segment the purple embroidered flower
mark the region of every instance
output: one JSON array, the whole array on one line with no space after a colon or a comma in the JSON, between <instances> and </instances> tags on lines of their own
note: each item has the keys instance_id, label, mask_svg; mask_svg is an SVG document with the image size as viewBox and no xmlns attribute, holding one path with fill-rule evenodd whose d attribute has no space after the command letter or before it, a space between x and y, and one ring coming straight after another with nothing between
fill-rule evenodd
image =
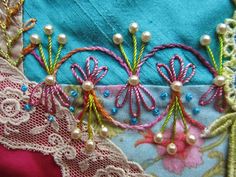
<instances>
[{"instance_id":1,"label":"purple embroidered flower","mask_svg":"<svg viewBox=\"0 0 236 177\"><path fill-rule=\"evenodd\" d=\"M69 99L68 97L62 89L60 85L56 83L56 80L54 76L52 75L48 75L45 79L45 81L35 86L31 93L30 97L29 104L33 106L36 106L40 104L44 106L45 112L52 114L55 114L56 112L56 100L59 101L60 104L66 107L69 107Z\"/></svg>"},{"instance_id":2,"label":"purple embroidered flower","mask_svg":"<svg viewBox=\"0 0 236 177\"><path fill-rule=\"evenodd\" d=\"M106 66L101 66L103 67L98 68L98 63L97 59L91 56L86 59L86 69L84 73L84 70L78 64L74 64L71 66L72 72L74 76L77 80L82 86L83 90L87 91L87 92L91 91L94 87L107 73L108 69ZM92 60L94 62L92 71L90 71L91 63ZM80 73L82 77L78 76L78 75L75 69L77 69Z\"/></svg>"},{"instance_id":3,"label":"purple embroidered flower","mask_svg":"<svg viewBox=\"0 0 236 177\"><path fill-rule=\"evenodd\" d=\"M156 107L156 104L154 99L150 92L141 84L140 85L140 81L138 75L131 75L128 80L128 82L125 86L121 87L121 88L117 95L115 100L115 104L117 108L122 108L128 100L129 104L129 107L130 113L132 117L139 117L141 112L141 104L143 105L146 110L151 111Z\"/></svg>"}]
</instances>

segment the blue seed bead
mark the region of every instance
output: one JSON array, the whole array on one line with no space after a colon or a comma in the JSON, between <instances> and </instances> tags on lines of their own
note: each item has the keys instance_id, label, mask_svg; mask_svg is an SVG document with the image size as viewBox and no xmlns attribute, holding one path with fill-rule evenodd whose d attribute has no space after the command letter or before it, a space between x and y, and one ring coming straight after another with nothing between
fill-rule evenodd
<instances>
[{"instance_id":1,"label":"blue seed bead","mask_svg":"<svg viewBox=\"0 0 236 177\"><path fill-rule=\"evenodd\" d=\"M75 98L76 97L78 96L78 92L74 90L73 89L70 93L71 96Z\"/></svg>"},{"instance_id":2,"label":"blue seed bead","mask_svg":"<svg viewBox=\"0 0 236 177\"><path fill-rule=\"evenodd\" d=\"M200 113L200 108L197 107L193 109L193 114L196 115Z\"/></svg>"},{"instance_id":3,"label":"blue seed bead","mask_svg":"<svg viewBox=\"0 0 236 177\"><path fill-rule=\"evenodd\" d=\"M23 84L21 87L21 90L24 92L26 92L28 88L27 86Z\"/></svg>"},{"instance_id":4,"label":"blue seed bead","mask_svg":"<svg viewBox=\"0 0 236 177\"><path fill-rule=\"evenodd\" d=\"M160 110L157 108L156 107L153 111L153 116L158 116L160 114Z\"/></svg>"},{"instance_id":5,"label":"blue seed bead","mask_svg":"<svg viewBox=\"0 0 236 177\"><path fill-rule=\"evenodd\" d=\"M134 117L132 117L130 121L131 126L132 125L136 125L138 123L138 119Z\"/></svg>"},{"instance_id":6,"label":"blue seed bead","mask_svg":"<svg viewBox=\"0 0 236 177\"><path fill-rule=\"evenodd\" d=\"M162 100L166 100L167 96L168 98L168 93L166 92L162 92L164 93L161 93L160 97Z\"/></svg>"},{"instance_id":7,"label":"blue seed bead","mask_svg":"<svg viewBox=\"0 0 236 177\"><path fill-rule=\"evenodd\" d=\"M110 96L110 92L107 88L103 93L104 97L109 97Z\"/></svg>"},{"instance_id":8,"label":"blue seed bead","mask_svg":"<svg viewBox=\"0 0 236 177\"><path fill-rule=\"evenodd\" d=\"M187 102L190 102L191 101L193 97L191 93L187 93L185 97Z\"/></svg>"},{"instance_id":9,"label":"blue seed bead","mask_svg":"<svg viewBox=\"0 0 236 177\"><path fill-rule=\"evenodd\" d=\"M75 108L72 106L70 106L69 109L72 113L73 112L75 111Z\"/></svg>"},{"instance_id":10,"label":"blue seed bead","mask_svg":"<svg viewBox=\"0 0 236 177\"><path fill-rule=\"evenodd\" d=\"M32 107L31 106L30 104L25 104L24 106L24 110L29 111L30 111Z\"/></svg>"},{"instance_id":11,"label":"blue seed bead","mask_svg":"<svg viewBox=\"0 0 236 177\"><path fill-rule=\"evenodd\" d=\"M111 113L113 115L115 115L118 111L118 109L116 108L112 108Z\"/></svg>"},{"instance_id":12,"label":"blue seed bead","mask_svg":"<svg viewBox=\"0 0 236 177\"><path fill-rule=\"evenodd\" d=\"M51 115L48 116L48 121L52 122L55 121L55 117Z\"/></svg>"}]
</instances>

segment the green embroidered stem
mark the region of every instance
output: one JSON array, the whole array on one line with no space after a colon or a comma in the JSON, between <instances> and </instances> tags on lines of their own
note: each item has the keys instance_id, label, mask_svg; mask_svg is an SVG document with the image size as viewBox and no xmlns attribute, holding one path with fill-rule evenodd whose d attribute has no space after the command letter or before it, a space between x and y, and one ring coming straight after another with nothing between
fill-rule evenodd
<instances>
[{"instance_id":1,"label":"green embroidered stem","mask_svg":"<svg viewBox=\"0 0 236 177\"><path fill-rule=\"evenodd\" d=\"M228 171L227 172L227 177L232 177L236 175L236 121L234 121L233 125L231 127L229 139L229 148L227 164Z\"/></svg>"},{"instance_id":2,"label":"green embroidered stem","mask_svg":"<svg viewBox=\"0 0 236 177\"><path fill-rule=\"evenodd\" d=\"M146 46L146 43L142 42L141 48L138 58L135 68L136 71L139 63L140 63L141 59L142 56Z\"/></svg>"},{"instance_id":3,"label":"green embroidered stem","mask_svg":"<svg viewBox=\"0 0 236 177\"><path fill-rule=\"evenodd\" d=\"M64 46L63 44L60 44L57 52L56 55L53 66L53 70L52 68L53 72L55 68L57 63L58 63L58 60L60 56L62 50Z\"/></svg>"},{"instance_id":4,"label":"green embroidered stem","mask_svg":"<svg viewBox=\"0 0 236 177\"><path fill-rule=\"evenodd\" d=\"M99 114L93 99L92 98L93 109L95 113L97 119L100 126L103 126L103 123L101 118Z\"/></svg>"},{"instance_id":5,"label":"green embroidered stem","mask_svg":"<svg viewBox=\"0 0 236 177\"><path fill-rule=\"evenodd\" d=\"M91 95L89 95L89 111L88 115L89 113L88 118L88 139L93 139L92 123L92 108L93 104L92 101L93 99Z\"/></svg>"},{"instance_id":6,"label":"green embroidered stem","mask_svg":"<svg viewBox=\"0 0 236 177\"><path fill-rule=\"evenodd\" d=\"M133 46L134 46L133 53L133 67L132 69L133 75L135 70L136 70L137 62L137 44L136 35L134 34L132 34Z\"/></svg>"},{"instance_id":7,"label":"green embroidered stem","mask_svg":"<svg viewBox=\"0 0 236 177\"><path fill-rule=\"evenodd\" d=\"M213 158L217 160L217 163L211 168L204 173L202 177L211 177L220 176L224 176L225 170L225 163L223 155L224 154L218 151L211 151L210 153L209 151L208 157L212 159L213 159Z\"/></svg>"},{"instance_id":8,"label":"green embroidered stem","mask_svg":"<svg viewBox=\"0 0 236 177\"><path fill-rule=\"evenodd\" d=\"M227 132L224 132L217 141L213 143L201 148L200 151L201 152L203 153L207 151L211 150L216 147L223 143L227 136Z\"/></svg>"},{"instance_id":9,"label":"green embroidered stem","mask_svg":"<svg viewBox=\"0 0 236 177\"><path fill-rule=\"evenodd\" d=\"M23 33L24 31L24 29L19 29L17 32L17 34L9 40L9 47L12 48L12 47L19 39Z\"/></svg>"},{"instance_id":10,"label":"green embroidered stem","mask_svg":"<svg viewBox=\"0 0 236 177\"><path fill-rule=\"evenodd\" d=\"M181 108L179 102L178 98L175 99L177 99L176 103L181 117L182 121L184 125L184 133L187 133L188 131L187 121L186 120L184 116Z\"/></svg>"},{"instance_id":11,"label":"green embroidered stem","mask_svg":"<svg viewBox=\"0 0 236 177\"><path fill-rule=\"evenodd\" d=\"M220 45L220 49L219 62L219 72L218 70L220 76L221 74L222 76L223 70L223 49L224 51L223 46L223 39L222 35L219 35L218 37Z\"/></svg>"},{"instance_id":12,"label":"green embroidered stem","mask_svg":"<svg viewBox=\"0 0 236 177\"><path fill-rule=\"evenodd\" d=\"M48 51L49 65L49 69L51 73L53 73L53 69L52 56L52 36L50 35L48 35Z\"/></svg>"},{"instance_id":13,"label":"green embroidered stem","mask_svg":"<svg viewBox=\"0 0 236 177\"><path fill-rule=\"evenodd\" d=\"M176 97L174 109L174 114L173 127L173 131L171 139L172 143L174 143L176 132L176 128L177 114L177 107L176 103L177 101L177 97Z\"/></svg>"},{"instance_id":14,"label":"green embroidered stem","mask_svg":"<svg viewBox=\"0 0 236 177\"><path fill-rule=\"evenodd\" d=\"M171 105L171 108L168 113L167 117L164 122L162 126L160 131L163 133L165 130L168 123L170 119L172 114L175 107L175 103L176 105L175 101L173 105Z\"/></svg>"},{"instance_id":15,"label":"green embroidered stem","mask_svg":"<svg viewBox=\"0 0 236 177\"><path fill-rule=\"evenodd\" d=\"M132 69L129 59L126 54L122 44L119 45L119 46L121 53L123 56L130 70L132 71Z\"/></svg>"},{"instance_id":16,"label":"green embroidered stem","mask_svg":"<svg viewBox=\"0 0 236 177\"><path fill-rule=\"evenodd\" d=\"M216 71L217 70L218 72L218 66L217 66L215 58L213 53L210 47L211 46L208 46L206 47L209 55L212 61L213 65Z\"/></svg>"},{"instance_id":17,"label":"green embroidered stem","mask_svg":"<svg viewBox=\"0 0 236 177\"><path fill-rule=\"evenodd\" d=\"M40 42L39 47L39 52L44 64L46 68L47 73L50 74L51 74L49 69L48 64L45 57L45 53L44 55L42 44Z\"/></svg>"}]
</instances>

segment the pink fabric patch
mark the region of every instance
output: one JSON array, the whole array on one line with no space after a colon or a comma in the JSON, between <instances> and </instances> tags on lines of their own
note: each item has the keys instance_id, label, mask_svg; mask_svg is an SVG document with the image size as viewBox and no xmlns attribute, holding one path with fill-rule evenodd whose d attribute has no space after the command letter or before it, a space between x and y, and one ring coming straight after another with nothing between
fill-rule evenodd
<instances>
[{"instance_id":1,"label":"pink fabric patch","mask_svg":"<svg viewBox=\"0 0 236 177\"><path fill-rule=\"evenodd\" d=\"M0 171L1 177L61 177L61 173L60 169L55 163L52 156L42 154L37 152L33 152L20 150L10 150L6 148L1 145L0 148Z\"/></svg>"}]
</instances>

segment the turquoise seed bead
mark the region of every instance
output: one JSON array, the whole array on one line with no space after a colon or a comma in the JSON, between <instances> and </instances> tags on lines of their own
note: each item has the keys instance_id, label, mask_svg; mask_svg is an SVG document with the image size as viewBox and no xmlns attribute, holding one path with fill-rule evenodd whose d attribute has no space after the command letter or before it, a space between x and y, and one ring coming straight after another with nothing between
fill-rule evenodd
<instances>
[{"instance_id":1,"label":"turquoise seed bead","mask_svg":"<svg viewBox=\"0 0 236 177\"><path fill-rule=\"evenodd\" d=\"M21 87L21 91L26 92L28 88L29 87L23 84Z\"/></svg>"},{"instance_id":2,"label":"turquoise seed bead","mask_svg":"<svg viewBox=\"0 0 236 177\"><path fill-rule=\"evenodd\" d=\"M104 97L109 97L110 96L110 92L107 88L103 93Z\"/></svg>"},{"instance_id":3,"label":"turquoise seed bead","mask_svg":"<svg viewBox=\"0 0 236 177\"><path fill-rule=\"evenodd\" d=\"M166 92L162 92L164 93L161 93L160 97L162 100L166 100L167 96L168 98L168 93Z\"/></svg>"},{"instance_id":4,"label":"turquoise seed bead","mask_svg":"<svg viewBox=\"0 0 236 177\"><path fill-rule=\"evenodd\" d=\"M197 107L193 109L193 114L196 115L200 113L200 108Z\"/></svg>"},{"instance_id":5,"label":"turquoise seed bead","mask_svg":"<svg viewBox=\"0 0 236 177\"><path fill-rule=\"evenodd\" d=\"M155 108L152 113L153 113L153 116L158 116L160 114L160 110L157 108Z\"/></svg>"},{"instance_id":6,"label":"turquoise seed bead","mask_svg":"<svg viewBox=\"0 0 236 177\"><path fill-rule=\"evenodd\" d=\"M71 96L75 98L76 97L78 96L78 92L74 90L73 89L70 93Z\"/></svg>"},{"instance_id":7,"label":"turquoise seed bead","mask_svg":"<svg viewBox=\"0 0 236 177\"><path fill-rule=\"evenodd\" d=\"M130 121L131 126L132 125L136 125L138 123L138 119L134 117L132 117Z\"/></svg>"},{"instance_id":8,"label":"turquoise seed bead","mask_svg":"<svg viewBox=\"0 0 236 177\"><path fill-rule=\"evenodd\" d=\"M48 116L48 121L52 122L55 121L55 117L51 115Z\"/></svg>"},{"instance_id":9,"label":"turquoise seed bead","mask_svg":"<svg viewBox=\"0 0 236 177\"><path fill-rule=\"evenodd\" d=\"M30 104L25 104L24 106L24 110L29 111L30 111L32 107L31 106Z\"/></svg>"},{"instance_id":10,"label":"turquoise seed bead","mask_svg":"<svg viewBox=\"0 0 236 177\"><path fill-rule=\"evenodd\" d=\"M72 106L70 106L69 109L72 113L73 112L75 111L75 108Z\"/></svg>"},{"instance_id":11,"label":"turquoise seed bead","mask_svg":"<svg viewBox=\"0 0 236 177\"><path fill-rule=\"evenodd\" d=\"M118 109L116 108L112 108L111 113L113 115L115 115L118 111Z\"/></svg>"},{"instance_id":12,"label":"turquoise seed bead","mask_svg":"<svg viewBox=\"0 0 236 177\"><path fill-rule=\"evenodd\" d=\"M185 97L187 102L190 102L191 101L193 97L191 93L187 93Z\"/></svg>"}]
</instances>

